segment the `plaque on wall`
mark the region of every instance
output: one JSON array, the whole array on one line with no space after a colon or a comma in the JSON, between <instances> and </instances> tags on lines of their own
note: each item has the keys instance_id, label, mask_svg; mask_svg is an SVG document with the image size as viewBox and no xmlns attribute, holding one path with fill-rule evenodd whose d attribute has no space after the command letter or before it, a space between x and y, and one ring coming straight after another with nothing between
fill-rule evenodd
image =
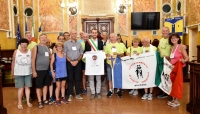
<instances>
[{"instance_id":1,"label":"plaque on wall","mask_svg":"<svg viewBox=\"0 0 200 114\"><path fill-rule=\"evenodd\" d=\"M169 3L164 3L162 7L162 10L164 14L168 14L171 13L172 9L171 4Z\"/></svg>"},{"instance_id":2,"label":"plaque on wall","mask_svg":"<svg viewBox=\"0 0 200 114\"><path fill-rule=\"evenodd\" d=\"M33 9L30 7L26 7L24 11L24 15L29 16L27 17L33 16Z\"/></svg>"}]
</instances>

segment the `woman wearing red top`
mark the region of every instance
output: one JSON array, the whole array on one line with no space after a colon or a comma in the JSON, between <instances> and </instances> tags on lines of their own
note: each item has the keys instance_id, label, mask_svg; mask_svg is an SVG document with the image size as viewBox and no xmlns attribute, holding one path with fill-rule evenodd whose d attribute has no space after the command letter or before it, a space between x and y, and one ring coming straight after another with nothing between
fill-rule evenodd
<instances>
[{"instance_id":1,"label":"woman wearing red top","mask_svg":"<svg viewBox=\"0 0 200 114\"><path fill-rule=\"evenodd\" d=\"M171 50L172 48L170 56L170 62L173 66L174 65L178 62L176 61L179 61L183 63L183 67L185 67L186 64L184 63L187 62L189 59L188 55L186 51L186 46L182 44L181 45L181 40L179 35L176 33L174 33L170 35L169 40L169 44L172 46ZM179 106L180 104L178 100L178 98L172 97L173 98L171 102L170 100L167 104L173 107ZM180 83L183 83L182 79L181 81L180 79ZM172 84L173 86L173 83Z\"/></svg>"}]
</instances>

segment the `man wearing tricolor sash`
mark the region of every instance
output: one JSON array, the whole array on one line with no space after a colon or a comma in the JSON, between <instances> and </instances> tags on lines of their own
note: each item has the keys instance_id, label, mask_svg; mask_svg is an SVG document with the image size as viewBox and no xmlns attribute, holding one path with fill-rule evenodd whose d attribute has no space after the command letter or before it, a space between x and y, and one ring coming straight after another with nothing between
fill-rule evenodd
<instances>
[{"instance_id":1,"label":"man wearing tricolor sash","mask_svg":"<svg viewBox=\"0 0 200 114\"><path fill-rule=\"evenodd\" d=\"M109 91L107 95L107 97L111 97L111 96L113 92L113 75L112 71L113 73L114 62L116 58L117 57L115 56L120 57L124 56L124 52L119 43L117 43L117 38L115 34L113 33L111 33L110 36L110 43L106 45L105 50L106 55L107 59L107 66L106 64L107 70L107 76L109 83L108 82L109 86ZM120 99L122 97L120 87L120 90L118 87L117 92L117 94Z\"/></svg>"},{"instance_id":2,"label":"man wearing tricolor sash","mask_svg":"<svg viewBox=\"0 0 200 114\"><path fill-rule=\"evenodd\" d=\"M103 42L101 40L97 39L98 32L97 29L92 29L92 38L88 39L85 43L85 53L87 53L89 51L96 51L94 52L102 51L103 49ZM96 89L97 97L100 101L101 97L100 93L101 91L101 75L102 75L104 74L98 75L100 74L91 74L93 75L89 75L89 82L91 91L91 95L90 99L93 100L95 96L95 91L94 80L94 76L96 76L96 81L97 81L96 85ZM94 62L93 60L94 63L98 57L94 55L93 58ZM92 62L91 61L87 61L86 59L86 64L87 66L88 62ZM102 66L103 68L104 71L104 66Z\"/></svg>"}]
</instances>

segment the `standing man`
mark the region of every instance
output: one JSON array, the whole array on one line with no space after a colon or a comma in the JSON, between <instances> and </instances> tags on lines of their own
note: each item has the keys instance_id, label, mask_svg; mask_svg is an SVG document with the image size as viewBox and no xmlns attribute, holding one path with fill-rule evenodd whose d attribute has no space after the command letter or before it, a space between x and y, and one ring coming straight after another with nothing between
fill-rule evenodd
<instances>
[{"instance_id":1,"label":"standing man","mask_svg":"<svg viewBox=\"0 0 200 114\"><path fill-rule=\"evenodd\" d=\"M76 39L77 35L77 32L74 30L73 29L70 33L71 37L71 39L64 43L64 52L66 53L66 57L68 62L67 61L68 83L69 96L68 100L69 102L72 101L73 87L73 80L75 75L75 84L76 94L76 98L81 100L83 99L80 95L80 89L81 73L81 61L83 53L82 46L81 48L81 44L79 41L78 43Z\"/></svg>"},{"instance_id":2,"label":"standing man","mask_svg":"<svg viewBox=\"0 0 200 114\"><path fill-rule=\"evenodd\" d=\"M143 46L142 47L142 53L154 52L157 51L157 48L154 46L150 44L150 39L146 37L144 37L144 39L142 41ZM149 87L151 88L144 88L145 92L145 93L141 99L143 100L148 99L148 100L152 100L153 98L152 91L153 93L153 87ZM148 93L148 89L150 89L149 91Z\"/></svg>"},{"instance_id":3,"label":"standing man","mask_svg":"<svg viewBox=\"0 0 200 114\"><path fill-rule=\"evenodd\" d=\"M102 51L103 49L103 44L102 40L97 39L98 32L97 29L92 29L92 38L90 38L90 39L86 41L85 46L85 52L90 51L97 51L95 50ZM95 75L90 75L89 78L89 82L91 91L91 95L90 99L93 100L95 96L95 90L94 81L94 77ZM101 98L100 91L101 93L101 75L96 75L96 82L97 80L96 87L97 98L100 100Z\"/></svg>"},{"instance_id":4,"label":"standing man","mask_svg":"<svg viewBox=\"0 0 200 114\"><path fill-rule=\"evenodd\" d=\"M47 38L46 34L42 34L39 36L40 44L34 47L32 51L32 67L33 77L35 78L36 86L36 90L38 101L38 108L42 108L43 107L41 99L41 96L43 95L43 102L44 104L48 104L48 102L46 98L47 92L47 85L48 87L51 83L49 73L50 55L48 47L46 45ZM43 94L42 94L42 90L43 90Z\"/></svg>"},{"instance_id":5,"label":"standing man","mask_svg":"<svg viewBox=\"0 0 200 114\"><path fill-rule=\"evenodd\" d=\"M31 32L27 31L26 33L25 31L25 40L26 38L29 42L28 47L28 49L32 50L37 44L36 42L32 41L32 36ZM21 48L19 44L18 49L20 49Z\"/></svg>"},{"instance_id":6,"label":"standing man","mask_svg":"<svg viewBox=\"0 0 200 114\"><path fill-rule=\"evenodd\" d=\"M65 40L68 41L70 38L70 33L68 32L64 32L63 35Z\"/></svg>"},{"instance_id":7,"label":"standing man","mask_svg":"<svg viewBox=\"0 0 200 114\"><path fill-rule=\"evenodd\" d=\"M168 41L169 37L169 28L167 27L163 27L162 30L162 34L163 38L161 38L161 39L158 46L158 51L160 52L160 56L163 57L167 57L165 58L169 60L170 59L171 47L171 46ZM162 92L160 92L162 93L157 96L159 98L165 98L169 96L165 93L163 92Z\"/></svg>"},{"instance_id":8,"label":"standing man","mask_svg":"<svg viewBox=\"0 0 200 114\"><path fill-rule=\"evenodd\" d=\"M80 33L80 39L77 41L81 43L82 41L83 43L83 36L84 32L82 30Z\"/></svg>"},{"instance_id":9,"label":"standing man","mask_svg":"<svg viewBox=\"0 0 200 114\"><path fill-rule=\"evenodd\" d=\"M102 32L101 38L102 36L103 40L102 38L104 49L106 45L107 44L111 42L109 41L107 32Z\"/></svg>"}]
</instances>

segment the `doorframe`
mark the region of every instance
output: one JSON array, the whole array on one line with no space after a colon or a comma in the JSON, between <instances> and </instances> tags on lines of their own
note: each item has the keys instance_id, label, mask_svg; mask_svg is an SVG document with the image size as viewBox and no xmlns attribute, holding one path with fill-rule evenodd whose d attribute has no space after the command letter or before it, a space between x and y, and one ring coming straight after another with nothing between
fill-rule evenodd
<instances>
[{"instance_id":1,"label":"doorframe","mask_svg":"<svg viewBox=\"0 0 200 114\"><path fill-rule=\"evenodd\" d=\"M110 27L109 31L110 33L114 33L114 17L109 17L107 18L83 18L81 19L82 25L82 30L85 32L87 28L86 27L87 22L91 22L95 23L96 21L96 24L98 19L98 23L105 22L109 22L110 23Z\"/></svg>"},{"instance_id":2,"label":"doorframe","mask_svg":"<svg viewBox=\"0 0 200 114\"><path fill-rule=\"evenodd\" d=\"M197 50L196 46L199 44L197 43L198 37L198 26L193 26L187 29L189 29L189 56L190 60L196 60L197 59ZM196 36L197 35L195 40L193 37L195 31ZM197 45L194 44L195 42L196 44ZM194 52L195 50L196 52L196 53ZM192 50L192 54L191 52ZM196 57L193 57L194 56Z\"/></svg>"}]
</instances>

